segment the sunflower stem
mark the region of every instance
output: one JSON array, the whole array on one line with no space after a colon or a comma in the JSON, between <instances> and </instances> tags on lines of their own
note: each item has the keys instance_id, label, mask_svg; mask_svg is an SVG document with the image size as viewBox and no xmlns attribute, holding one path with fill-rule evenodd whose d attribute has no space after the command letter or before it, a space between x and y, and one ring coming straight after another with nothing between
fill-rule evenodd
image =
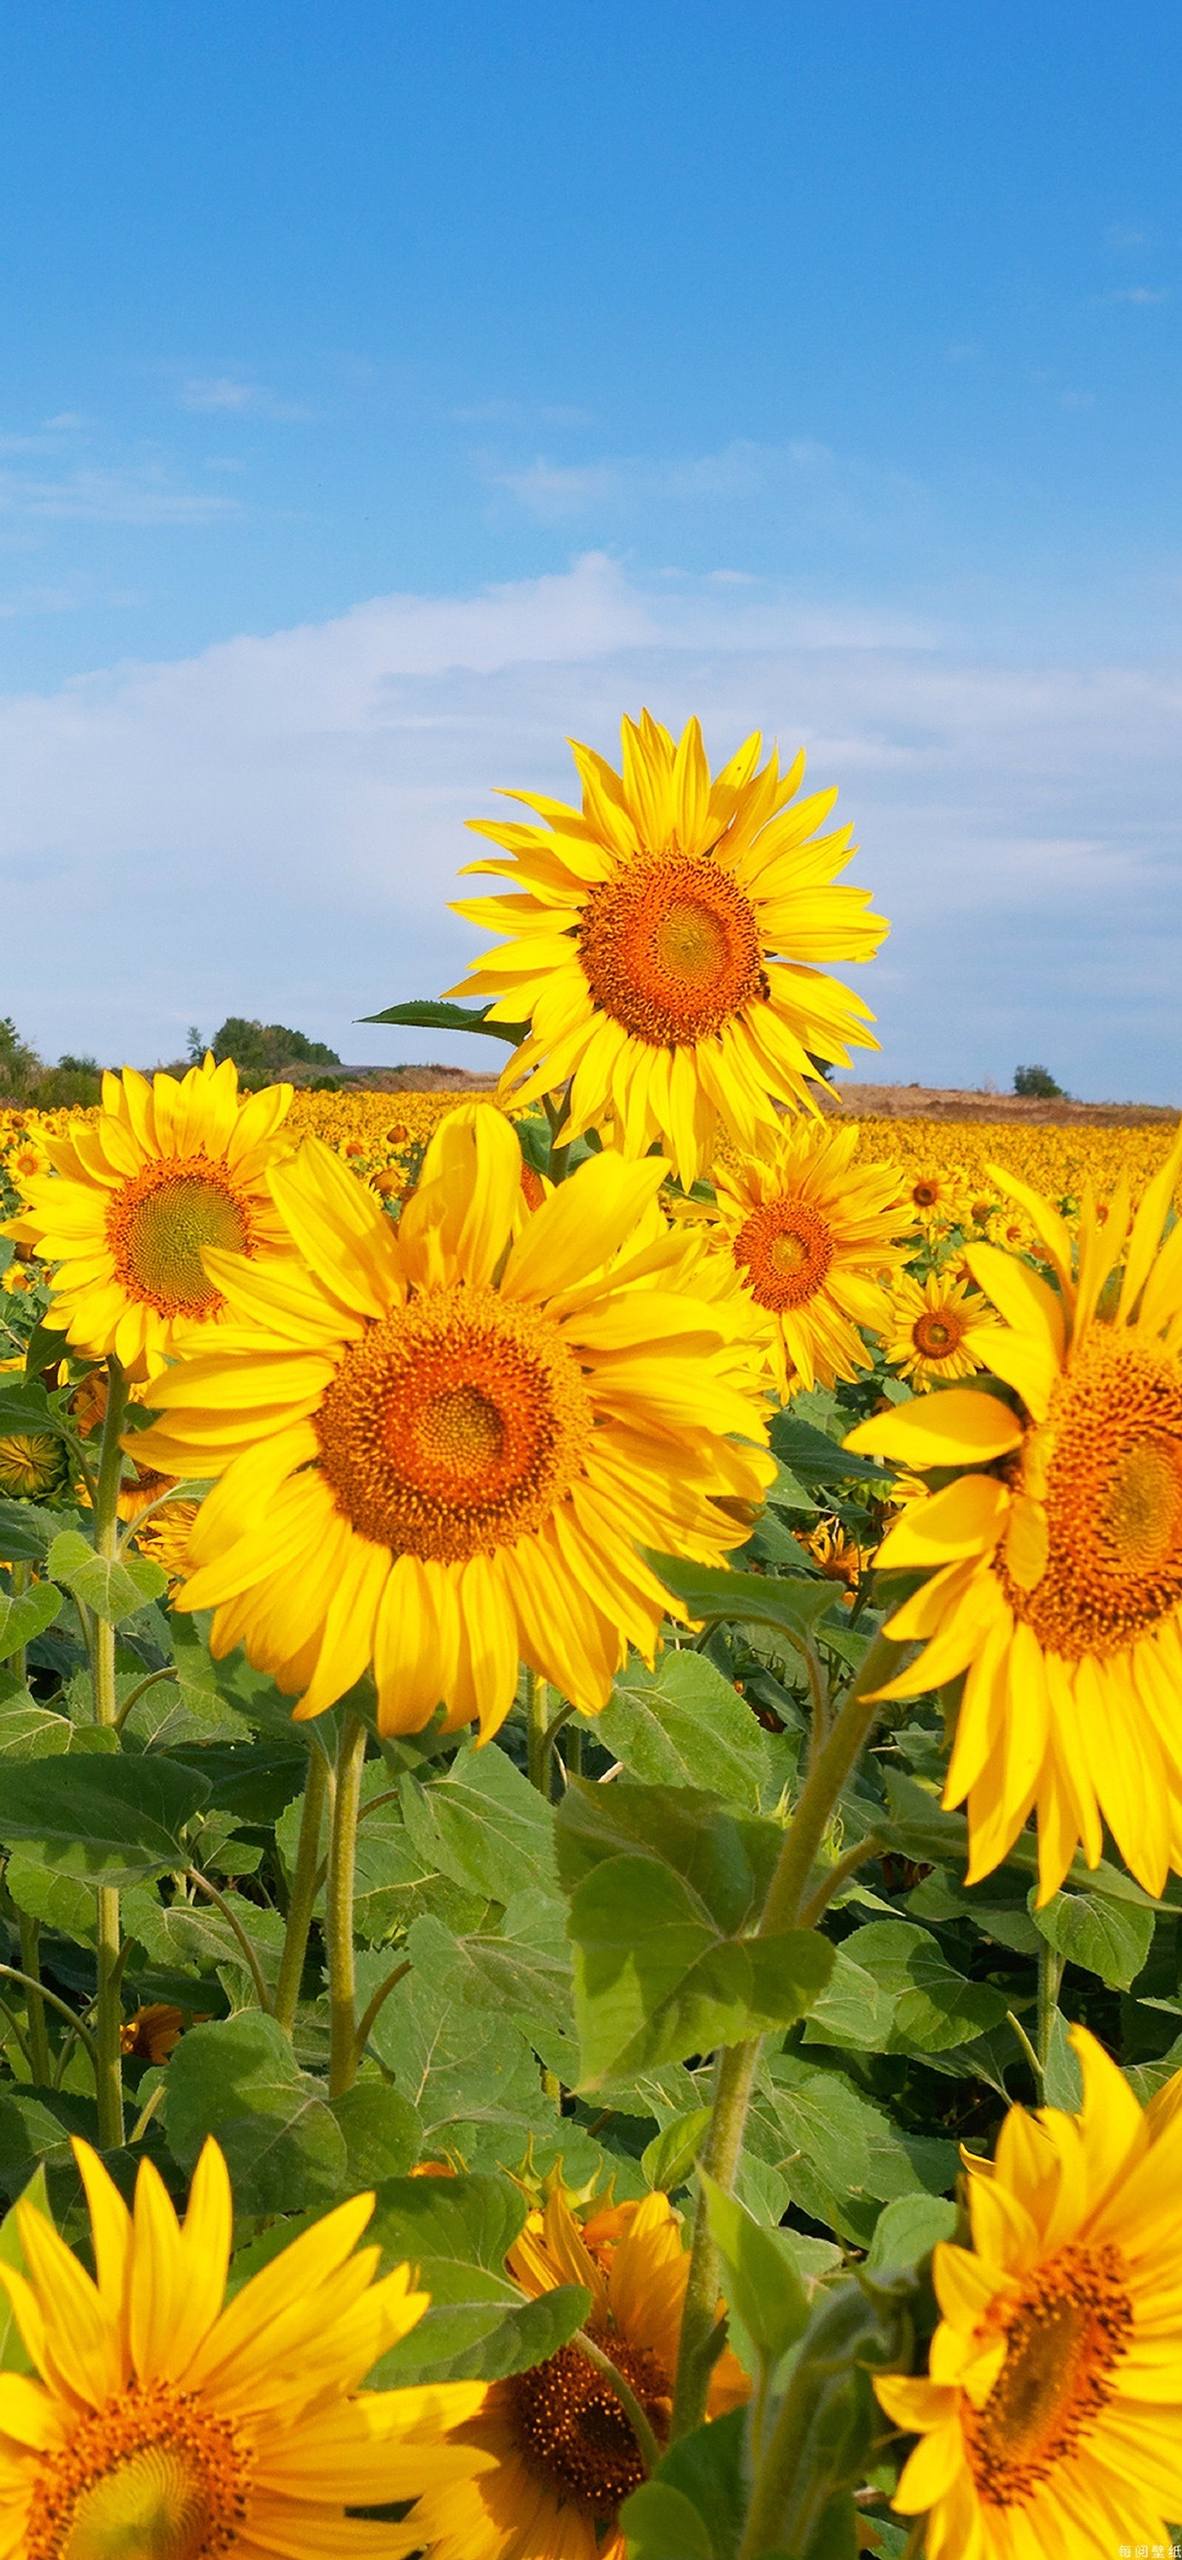
<instances>
[{"instance_id":1,"label":"sunflower stem","mask_svg":"<svg viewBox=\"0 0 1182 2560\"><path fill-rule=\"evenodd\" d=\"M812 1755L805 1781L786 1831L758 1925L760 1937L778 1936L802 1925L809 1904L812 1869L828 1824L876 1719L878 1703L871 1696L897 1658L898 1648L878 1634L822 1741ZM704 2417L716 2346L721 2260L708 2226L705 2187L699 2186L674 2397L672 2431L674 2438L692 2431ZM758 2038L725 2049L718 2058L710 2123L700 2164L727 2195L733 2191L763 2041Z\"/></svg>"},{"instance_id":2,"label":"sunflower stem","mask_svg":"<svg viewBox=\"0 0 1182 2560\"><path fill-rule=\"evenodd\" d=\"M550 1759L553 1737L548 1715L549 1699L548 1683L533 1670L527 1670L526 1680L527 1728L527 1774L531 1783L546 1801L550 1801Z\"/></svg>"},{"instance_id":3,"label":"sunflower stem","mask_svg":"<svg viewBox=\"0 0 1182 2560\"><path fill-rule=\"evenodd\" d=\"M1041 2077L1045 2076L1065 1961L1064 1957L1046 1941L1041 1940L1039 1954L1037 2028L1037 2053Z\"/></svg>"},{"instance_id":4,"label":"sunflower stem","mask_svg":"<svg viewBox=\"0 0 1182 2560\"><path fill-rule=\"evenodd\" d=\"M40 1988L41 1976L39 1951L41 1928L37 1920L22 1913L19 1919L21 1965L31 1984L37 1984L27 1995L28 2044L31 2073L35 2085L48 2088L51 2080L52 2056L48 2035L45 2002Z\"/></svg>"},{"instance_id":5,"label":"sunflower stem","mask_svg":"<svg viewBox=\"0 0 1182 2560\"><path fill-rule=\"evenodd\" d=\"M357 1830L362 1775L367 1741L366 1725L350 1709L342 1715L338 1744L336 1785L331 1824L327 1885L326 1935L329 1979L330 2027L329 2099L343 2095L354 2082L358 2061L356 2025L356 1969L353 1921Z\"/></svg>"},{"instance_id":6,"label":"sunflower stem","mask_svg":"<svg viewBox=\"0 0 1182 2560\"><path fill-rule=\"evenodd\" d=\"M318 1741L312 1741L278 1978L273 2013L289 2037L293 2031L320 1875L320 1844L328 1782L328 1762Z\"/></svg>"},{"instance_id":7,"label":"sunflower stem","mask_svg":"<svg viewBox=\"0 0 1182 2560\"><path fill-rule=\"evenodd\" d=\"M101 2148L122 2147L125 2132L121 2040L120 1896L117 1886L97 1890L97 1995L95 2011L95 2044L97 2056L98 2128ZM117 1559L119 1542L118 1502L123 1468L121 1436L128 1399L128 1380L120 1362L112 1354L107 1363L107 1397L95 1490L95 1543L98 1556L111 1563ZM95 1613L93 1627L92 1680L96 1724L112 1730L117 1726L116 1633L113 1622Z\"/></svg>"}]
</instances>

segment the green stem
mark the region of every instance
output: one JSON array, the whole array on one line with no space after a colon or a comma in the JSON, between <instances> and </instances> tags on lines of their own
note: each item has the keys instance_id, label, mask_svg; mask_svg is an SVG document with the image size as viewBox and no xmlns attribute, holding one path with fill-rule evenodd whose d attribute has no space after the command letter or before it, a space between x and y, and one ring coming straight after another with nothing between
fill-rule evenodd
<instances>
[{"instance_id":1,"label":"green stem","mask_svg":"<svg viewBox=\"0 0 1182 2560\"><path fill-rule=\"evenodd\" d=\"M1042 2094L1044 2075L1044 2065L1024 2026L1012 2009L1006 2009L1006 2018L1016 2038L1033 2075L1036 2091Z\"/></svg>"},{"instance_id":2,"label":"green stem","mask_svg":"<svg viewBox=\"0 0 1182 2560\"><path fill-rule=\"evenodd\" d=\"M553 1739L548 1718L548 1683L538 1674L529 1669L526 1674L527 1686L527 1774L531 1783L546 1801L550 1801L550 1753Z\"/></svg>"},{"instance_id":3,"label":"green stem","mask_svg":"<svg viewBox=\"0 0 1182 2560\"><path fill-rule=\"evenodd\" d=\"M778 1936L800 1926L809 1898L813 1866L827 1826L876 1717L878 1705L865 1694L878 1687L897 1657L897 1648L878 1635L820 1745L813 1752L805 1782L785 1834L758 1926L760 1937ZM704 2190L699 2187L674 2398L673 2437L690 2432L704 2418L716 2332L721 2260L709 2230ZM726 2194L733 2190L761 2049L761 2038L723 2050L717 2066L711 2122L702 2153L702 2165Z\"/></svg>"},{"instance_id":4,"label":"green stem","mask_svg":"<svg viewBox=\"0 0 1182 2560\"><path fill-rule=\"evenodd\" d=\"M49 2088L51 2079L52 2055L49 2042L44 1999L40 1987L41 1978L39 1952L41 1930L39 1921L21 1913L19 1921L19 1933L22 1968L31 1982L39 1987L29 1991L27 2005L29 2054L33 2080L38 2086Z\"/></svg>"},{"instance_id":5,"label":"green stem","mask_svg":"<svg viewBox=\"0 0 1182 2560\"><path fill-rule=\"evenodd\" d=\"M320 1844L329 1774L328 1763L318 1741L312 1741L287 1916L284 1941L274 2003L274 2014L289 2037L293 2031L317 1892L320 1867Z\"/></svg>"},{"instance_id":6,"label":"green stem","mask_svg":"<svg viewBox=\"0 0 1182 2560\"><path fill-rule=\"evenodd\" d=\"M9 1980L22 1986L26 1993L38 1992L43 2001L59 2013L82 2042L91 2058L98 2080L98 2049L94 2038L66 2003L42 1984L31 1980L18 1968L0 1962L0 1979Z\"/></svg>"},{"instance_id":7,"label":"green stem","mask_svg":"<svg viewBox=\"0 0 1182 2560\"><path fill-rule=\"evenodd\" d=\"M329 2098L340 2096L353 2084L357 2068L355 1941L353 1931L356 1840L362 1774L367 1738L365 1725L348 1709L343 1713L339 1737L335 1797L332 1816L327 1884L326 1935L329 1981L330 2033Z\"/></svg>"},{"instance_id":8,"label":"green stem","mask_svg":"<svg viewBox=\"0 0 1182 2560\"><path fill-rule=\"evenodd\" d=\"M210 1900L220 1912L241 1948L251 1975L259 2006L264 2013L269 2013L271 2004L265 1980L257 1955L246 1930L223 1893L197 1869L191 1868L185 1871L187 1881Z\"/></svg>"},{"instance_id":9,"label":"green stem","mask_svg":"<svg viewBox=\"0 0 1182 2560\"><path fill-rule=\"evenodd\" d=\"M377 1987L365 2009L356 2030L356 2058L359 2065L363 2057L370 2035L387 1998L411 1969L410 1960L405 1957L394 1966Z\"/></svg>"},{"instance_id":10,"label":"green stem","mask_svg":"<svg viewBox=\"0 0 1182 2560\"><path fill-rule=\"evenodd\" d=\"M13 1596L19 1598L28 1590L31 1576L31 1567L26 1560L16 1560L11 1567L11 1584ZM22 1688L27 1682L27 1647L22 1644L11 1658L11 1672Z\"/></svg>"},{"instance_id":11,"label":"green stem","mask_svg":"<svg viewBox=\"0 0 1182 2560\"><path fill-rule=\"evenodd\" d=\"M1041 1940L1039 1954L1037 2028L1037 2049L1040 2073L1045 2074L1064 1967L1065 1958L1046 1941Z\"/></svg>"},{"instance_id":12,"label":"green stem","mask_svg":"<svg viewBox=\"0 0 1182 2560\"><path fill-rule=\"evenodd\" d=\"M124 2140L120 1976L120 1900L118 1888L98 1888L97 1985L95 2040L98 2057L98 2129L101 2148L121 2147ZM112 1354L108 1362L108 1391L95 1492L95 1543L98 1556L113 1562L118 1556L119 1531L118 1500L122 1474L121 1434L128 1398L128 1381L121 1365ZM114 1730L118 1720L115 1666L115 1627L109 1620L95 1616L92 1673L95 1723Z\"/></svg>"},{"instance_id":13,"label":"green stem","mask_svg":"<svg viewBox=\"0 0 1182 2560\"><path fill-rule=\"evenodd\" d=\"M799 1925L804 1928L814 1928L842 1885L864 1864L882 1854L886 1843L873 1832L869 1832L843 1852L827 1875L823 1877L802 1905L799 1915Z\"/></svg>"}]
</instances>

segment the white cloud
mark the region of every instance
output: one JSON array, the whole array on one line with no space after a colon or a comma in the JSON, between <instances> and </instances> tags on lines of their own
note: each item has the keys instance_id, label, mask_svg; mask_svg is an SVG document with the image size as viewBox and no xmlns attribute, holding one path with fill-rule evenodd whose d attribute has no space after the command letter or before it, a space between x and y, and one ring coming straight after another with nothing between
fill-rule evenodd
<instances>
[{"instance_id":1,"label":"white cloud","mask_svg":"<svg viewBox=\"0 0 1182 2560\"><path fill-rule=\"evenodd\" d=\"M1127 287L1113 289L1104 297L1108 302L1136 307L1150 307L1165 303L1170 297L1168 288L1139 284Z\"/></svg>"},{"instance_id":2,"label":"white cloud","mask_svg":"<svg viewBox=\"0 0 1182 2560\"><path fill-rule=\"evenodd\" d=\"M82 466L54 475L0 470L0 517L61 521L81 521L142 526L204 523L237 512L237 501L210 492L194 490L175 479L163 463L148 461L112 467ZM0 442L0 453L14 449Z\"/></svg>"},{"instance_id":3,"label":"white cloud","mask_svg":"<svg viewBox=\"0 0 1182 2560\"><path fill-rule=\"evenodd\" d=\"M484 459L483 476L539 522L555 525L589 519L615 523L642 514L648 522L655 508L701 511L713 505L786 505L806 513L811 526L843 531L880 522L885 512L915 507L919 486L904 473L835 452L819 440L801 436L772 443L737 437L714 452L651 458L637 455L611 456L570 464L539 455L529 465L506 465Z\"/></svg>"},{"instance_id":4,"label":"white cloud","mask_svg":"<svg viewBox=\"0 0 1182 2560\"><path fill-rule=\"evenodd\" d=\"M231 375L190 377L182 383L177 396L181 406L194 412L240 416L259 416L281 422L304 422L313 414L305 404L286 400L269 388L250 379Z\"/></svg>"},{"instance_id":5,"label":"white cloud","mask_svg":"<svg viewBox=\"0 0 1182 2560\"><path fill-rule=\"evenodd\" d=\"M646 702L674 725L699 709L715 754L758 724L788 749L805 740L815 782L838 781L865 848L856 870L897 925L884 960L857 978L880 1012L888 1071L956 1083L1009 1074L1017 1056L1042 1054L1075 1090L1167 1095L1176 1069L1176 987L1182 952L1176 825L1176 743L1182 675L1175 669L1003 663L912 617L805 605L787 593L685 577L640 583L599 553L563 573L458 598L382 596L331 622L232 640L180 664L115 667L49 695L0 698L0 881L9 965L0 998L45 1048L174 1055L191 1020L212 1028L230 1010L297 1022L355 1058L448 1054L446 1042L352 1027L363 1012L450 983L473 937L444 913L459 864L475 850L462 825L498 782L567 793L566 733L612 750L620 711Z\"/></svg>"}]
</instances>

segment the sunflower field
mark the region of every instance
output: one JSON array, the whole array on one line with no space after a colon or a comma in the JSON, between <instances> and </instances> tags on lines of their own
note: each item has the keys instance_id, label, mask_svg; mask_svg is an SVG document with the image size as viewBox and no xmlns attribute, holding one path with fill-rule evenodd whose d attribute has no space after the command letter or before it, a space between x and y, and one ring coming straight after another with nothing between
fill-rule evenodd
<instances>
[{"instance_id":1,"label":"sunflower field","mask_svg":"<svg viewBox=\"0 0 1182 2560\"><path fill-rule=\"evenodd\" d=\"M1182 2548L1182 1136L1175 1129L856 1120L822 1082L872 1040L870 1008L829 970L872 960L887 927L844 875L851 831L753 736L713 775L694 721L677 740L647 714L623 723L620 769L576 745L577 801L515 793L526 816L475 822L493 887L458 909L490 941L459 988L370 1019L469 1030L504 1073L480 1094L243 1092L233 1064L108 1075L96 1109L0 1115L0 2560L856 2560L1109 2560Z\"/></svg>"}]
</instances>

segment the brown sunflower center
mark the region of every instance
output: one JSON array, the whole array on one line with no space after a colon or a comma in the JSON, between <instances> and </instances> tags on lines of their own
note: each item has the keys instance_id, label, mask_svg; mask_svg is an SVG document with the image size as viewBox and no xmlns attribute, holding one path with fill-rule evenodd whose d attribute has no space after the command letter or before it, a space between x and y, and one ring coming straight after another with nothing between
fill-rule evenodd
<instances>
[{"instance_id":1,"label":"brown sunflower center","mask_svg":"<svg viewBox=\"0 0 1182 2560\"><path fill-rule=\"evenodd\" d=\"M716 1032L746 1005L769 994L757 921L752 903L731 876L708 856L642 854L591 891L582 913L578 936L582 963L595 1004L639 1038L653 1046L690 1045Z\"/></svg>"},{"instance_id":2,"label":"brown sunflower center","mask_svg":"<svg viewBox=\"0 0 1182 2560\"><path fill-rule=\"evenodd\" d=\"M249 2509L253 2461L232 2426L191 2395L159 2382L132 2388L74 2424L66 2448L42 2457L32 2495L23 2549L27 2560L213 2560L235 2548Z\"/></svg>"},{"instance_id":3,"label":"brown sunflower center","mask_svg":"<svg viewBox=\"0 0 1182 2560\"><path fill-rule=\"evenodd\" d=\"M1155 1341L1096 1327L1057 1385L1037 1445L1046 1450L1044 1498L1048 1533L1047 1561L1041 1578L1031 1591L1022 1591L1002 1572L1014 1613L1029 1620L1042 1647L1074 1660L1085 1654L1105 1656L1125 1648L1182 1605L1182 1365Z\"/></svg>"},{"instance_id":4,"label":"brown sunflower center","mask_svg":"<svg viewBox=\"0 0 1182 2560\"><path fill-rule=\"evenodd\" d=\"M935 1310L927 1309L917 1317L912 1328L912 1338L915 1348L923 1357L936 1360L949 1357L957 1350L967 1328L965 1322L952 1308Z\"/></svg>"},{"instance_id":5,"label":"brown sunflower center","mask_svg":"<svg viewBox=\"0 0 1182 2560\"><path fill-rule=\"evenodd\" d=\"M237 1252L252 1250L252 1225L249 1206L220 1164L202 1155L187 1158L151 1161L115 1195L107 1214L107 1236L120 1282L129 1296L169 1317L206 1318L224 1302L202 1264L202 1248L210 1245Z\"/></svg>"},{"instance_id":6,"label":"brown sunflower center","mask_svg":"<svg viewBox=\"0 0 1182 2560\"><path fill-rule=\"evenodd\" d=\"M749 1216L734 1238L733 1255L758 1303L778 1312L801 1305L821 1288L834 1257L835 1240L828 1222L809 1202L786 1196L764 1203Z\"/></svg>"},{"instance_id":7,"label":"brown sunflower center","mask_svg":"<svg viewBox=\"0 0 1182 2560\"><path fill-rule=\"evenodd\" d=\"M935 1207L939 1202L941 1195L941 1184L934 1178L920 1178L913 1185L911 1195L914 1205L921 1209Z\"/></svg>"},{"instance_id":8,"label":"brown sunflower center","mask_svg":"<svg viewBox=\"0 0 1182 2560\"><path fill-rule=\"evenodd\" d=\"M517 2449L532 2473L599 2522L613 2523L620 2503L645 2479L645 2467L631 2422L608 2379L574 2346L565 2346L540 2366L517 2376L507 2385ZM601 2337L592 2331L643 2408L660 2442L667 2434L670 2411L669 2380L649 2351L627 2345L615 2332Z\"/></svg>"},{"instance_id":9,"label":"brown sunflower center","mask_svg":"<svg viewBox=\"0 0 1182 2560\"><path fill-rule=\"evenodd\" d=\"M323 1471L341 1511L361 1534L397 1552L448 1562L511 1545L544 1523L580 1471L595 1417L582 1373L551 1318L485 1290L456 1287L423 1292L410 1306L371 1326L363 1338L347 1350L315 1420Z\"/></svg>"},{"instance_id":10,"label":"brown sunflower center","mask_svg":"<svg viewBox=\"0 0 1182 2560\"><path fill-rule=\"evenodd\" d=\"M964 2413L966 2450L981 2499L1001 2508L1025 2503L1060 2463L1074 2452L1084 2431L1112 2396L1112 2375L1127 2342L1133 2316L1120 2253L1109 2245L1099 2249L1067 2248L1040 2270L1005 2314L1006 2361L981 2410Z\"/></svg>"}]
</instances>

